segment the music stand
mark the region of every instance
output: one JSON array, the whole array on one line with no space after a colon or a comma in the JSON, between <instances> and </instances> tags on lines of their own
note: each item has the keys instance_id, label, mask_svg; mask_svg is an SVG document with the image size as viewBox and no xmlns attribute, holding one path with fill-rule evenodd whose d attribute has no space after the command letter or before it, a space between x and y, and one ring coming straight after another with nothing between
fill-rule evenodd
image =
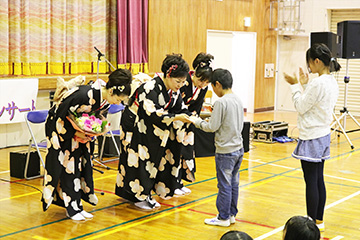
<instances>
[{"instance_id":1,"label":"music stand","mask_svg":"<svg viewBox=\"0 0 360 240\"><path fill-rule=\"evenodd\" d=\"M349 59L346 59L346 74L344 78L345 87L344 98L344 106L342 110L340 110L341 115L338 119L333 111L333 115L335 120L330 127L331 127L331 130L336 123L337 125L336 129L335 127L332 132L336 131L341 133L344 134L344 135L351 147L351 149L355 149L350 139L347 134L348 133L356 131L359 131L360 129L353 129L355 130L346 131L346 117L350 115L351 118L359 127L360 128L360 124L354 117L347 108L347 100L348 88L348 84L350 80L350 76L348 76L348 69ZM340 120L343 119L343 125L341 125ZM338 133L338 137L340 136ZM340 130L337 129L340 128Z\"/></svg>"},{"instance_id":2,"label":"music stand","mask_svg":"<svg viewBox=\"0 0 360 240\"><path fill-rule=\"evenodd\" d=\"M101 51L94 46L94 49L98 52L97 59L97 80L99 80L99 66L101 59L101 57L103 57L106 63L114 69L112 70L116 70L116 68L112 65ZM95 159L93 155L92 160L94 161L103 167L108 170L111 168L107 166L103 163L102 162ZM102 140L105 141L105 138Z\"/></svg>"}]
</instances>

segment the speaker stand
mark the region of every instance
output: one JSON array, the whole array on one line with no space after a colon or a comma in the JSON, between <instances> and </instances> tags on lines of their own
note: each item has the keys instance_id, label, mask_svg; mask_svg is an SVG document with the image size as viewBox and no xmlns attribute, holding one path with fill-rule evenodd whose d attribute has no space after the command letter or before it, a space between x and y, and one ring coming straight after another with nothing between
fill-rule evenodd
<instances>
[{"instance_id":1,"label":"speaker stand","mask_svg":"<svg viewBox=\"0 0 360 240\"><path fill-rule=\"evenodd\" d=\"M349 59L347 59L346 62L346 74L344 78L345 87L344 98L344 106L342 110L340 110L341 116L337 118L335 113L333 113L334 118L335 120L330 127L334 131L342 133L345 137L350 145L351 149L355 149L350 139L347 134L348 133L360 130L360 124L348 110L347 107L347 103L348 85L350 78L348 75L348 69ZM358 125L359 129L349 130L351 131L346 131L346 122L347 116L351 116L349 117ZM341 119L343 124L340 123ZM338 137L340 137L340 134L338 134ZM334 129L332 128L336 126ZM340 128L340 130L337 129Z\"/></svg>"}]
</instances>

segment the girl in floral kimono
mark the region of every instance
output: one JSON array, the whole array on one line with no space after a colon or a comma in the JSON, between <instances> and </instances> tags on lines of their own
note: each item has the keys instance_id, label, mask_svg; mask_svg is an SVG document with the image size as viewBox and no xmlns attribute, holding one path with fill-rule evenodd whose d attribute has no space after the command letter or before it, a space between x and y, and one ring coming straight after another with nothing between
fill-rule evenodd
<instances>
[{"instance_id":1,"label":"girl in floral kimono","mask_svg":"<svg viewBox=\"0 0 360 240\"><path fill-rule=\"evenodd\" d=\"M43 209L45 212L52 203L66 208L66 212L67 216L74 220L85 220L85 218L91 218L94 216L83 209L81 199L93 205L97 204L98 200L94 193L92 166L90 155L90 144L91 138L82 132L75 130L71 123L66 117L73 113L80 115L83 113L94 114L98 117L105 115L110 104L118 104L129 97L130 91L130 85L132 78L131 73L127 70L123 69L119 69L109 74L109 79L105 87L96 84L92 85L83 85L72 89L65 93L61 101L50 109L46 124L46 135L48 143L48 151L46 157L46 161L44 181L44 188L42 197Z\"/></svg>"},{"instance_id":2,"label":"girl in floral kimono","mask_svg":"<svg viewBox=\"0 0 360 240\"><path fill-rule=\"evenodd\" d=\"M165 77L158 76L153 79L146 82L138 88L130 99L129 106L123 111L121 122L121 145L122 151L120 156L115 193L119 196L124 198L132 202L138 207L142 209L151 209L161 205L157 201L150 196L152 190L162 198L170 198L174 193L180 168L180 152L182 144L187 141L193 142L193 135L188 135L187 129L190 124L189 112L184 104L180 94L180 89L185 82L189 69L188 64L183 60L181 55L173 54L167 56L164 60L161 69Z\"/></svg>"},{"instance_id":3,"label":"girl in floral kimono","mask_svg":"<svg viewBox=\"0 0 360 240\"><path fill-rule=\"evenodd\" d=\"M210 66L211 62L214 58L211 54L199 53L194 60L192 64L194 71L190 71L188 75L184 86L180 89L184 103L187 105L189 111L195 114L200 115L200 113L208 87L210 77L212 73L212 67ZM174 193L177 195L181 195L188 194L192 191L184 186L181 179L191 182L195 181L195 161L194 144L189 144L183 147L181 155L181 167L178 178L178 186ZM190 124L190 130L194 133L194 126Z\"/></svg>"}]
</instances>

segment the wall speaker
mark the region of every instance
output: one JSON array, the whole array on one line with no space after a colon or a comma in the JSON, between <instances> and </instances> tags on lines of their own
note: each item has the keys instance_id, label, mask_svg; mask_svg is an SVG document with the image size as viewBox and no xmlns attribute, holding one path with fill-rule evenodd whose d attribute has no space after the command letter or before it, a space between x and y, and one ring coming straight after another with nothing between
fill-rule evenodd
<instances>
[{"instance_id":1,"label":"wall speaker","mask_svg":"<svg viewBox=\"0 0 360 240\"><path fill-rule=\"evenodd\" d=\"M337 23L337 29L338 41L337 39L338 52L337 57L348 59L353 59L360 58L360 21L345 21Z\"/></svg>"},{"instance_id":2,"label":"wall speaker","mask_svg":"<svg viewBox=\"0 0 360 240\"><path fill-rule=\"evenodd\" d=\"M331 32L312 32L310 38L311 46L314 44L318 43L322 43L326 45L330 50L332 54L333 57L337 56L338 47L337 44L337 35Z\"/></svg>"}]
</instances>

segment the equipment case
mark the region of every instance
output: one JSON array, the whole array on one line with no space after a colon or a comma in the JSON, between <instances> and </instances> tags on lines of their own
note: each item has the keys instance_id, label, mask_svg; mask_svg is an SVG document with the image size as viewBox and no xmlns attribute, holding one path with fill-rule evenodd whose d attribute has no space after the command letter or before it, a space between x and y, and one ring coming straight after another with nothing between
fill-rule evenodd
<instances>
[{"instance_id":1,"label":"equipment case","mask_svg":"<svg viewBox=\"0 0 360 240\"><path fill-rule=\"evenodd\" d=\"M286 136L287 136L288 128L288 123L283 122L269 121L260 121L262 122L258 122L252 123L252 125L254 136L253 140L256 141L260 142L273 143L273 137Z\"/></svg>"}]
</instances>

